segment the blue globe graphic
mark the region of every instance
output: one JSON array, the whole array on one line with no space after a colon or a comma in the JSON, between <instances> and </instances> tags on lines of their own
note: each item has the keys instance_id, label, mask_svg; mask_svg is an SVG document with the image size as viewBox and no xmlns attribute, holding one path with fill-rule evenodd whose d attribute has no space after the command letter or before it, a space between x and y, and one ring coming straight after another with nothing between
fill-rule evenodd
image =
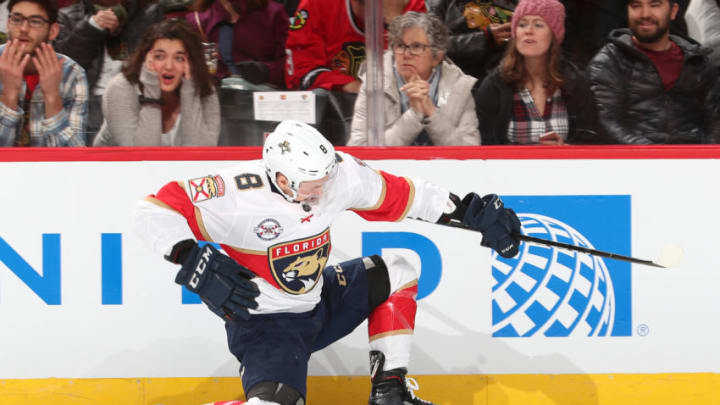
<instances>
[{"instance_id":1,"label":"blue globe graphic","mask_svg":"<svg viewBox=\"0 0 720 405\"><path fill-rule=\"evenodd\" d=\"M589 336L611 336L615 313L615 300L614 291L608 269L602 258L583 253L531 243L522 242L519 253L515 258L507 259L493 253L492 260L492 337L525 337L539 335L550 337ZM574 228L556 219L541 215L528 213L518 215L521 221L524 234L577 246L593 248L590 242Z\"/></svg>"}]
</instances>

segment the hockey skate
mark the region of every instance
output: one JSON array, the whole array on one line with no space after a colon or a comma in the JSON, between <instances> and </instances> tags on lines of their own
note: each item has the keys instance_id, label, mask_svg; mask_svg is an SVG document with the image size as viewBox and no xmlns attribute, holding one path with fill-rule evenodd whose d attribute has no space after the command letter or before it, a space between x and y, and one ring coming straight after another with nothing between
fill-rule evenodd
<instances>
[{"instance_id":1,"label":"hockey skate","mask_svg":"<svg viewBox=\"0 0 720 405\"><path fill-rule=\"evenodd\" d=\"M414 391L419 388L417 382L412 378L406 377L407 371L405 368L396 368L391 370L383 371L383 367L385 358L382 352L378 351L370 351L370 357L371 377L372 385L370 397L368 404L371 405L435 405L432 403L421 399L415 396Z\"/></svg>"}]
</instances>

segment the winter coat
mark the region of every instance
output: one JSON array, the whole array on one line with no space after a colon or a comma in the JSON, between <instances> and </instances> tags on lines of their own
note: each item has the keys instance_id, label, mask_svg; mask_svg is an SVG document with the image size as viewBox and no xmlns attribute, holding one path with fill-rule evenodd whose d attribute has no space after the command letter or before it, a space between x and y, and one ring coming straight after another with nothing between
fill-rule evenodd
<instances>
[{"instance_id":1,"label":"winter coat","mask_svg":"<svg viewBox=\"0 0 720 405\"><path fill-rule=\"evenodd\" d=\"M481 81L502 57L505 47L498 47L489 30L468 27L467 21L464 15L466 5L473 0L426 0L428 12L435 15L441 19L450 32L447 56L465 73ZM515 8L517 1L511 0L498 0L493 3L510 10Z\"/></svg>"},{"instance_id":2,"label":"winter coat","mask_svg":"<svg viewBox=\"0 0 720 405\"><path fill-rule=\"evenodd\" d=\"M507 133L509 125L512 119L513 99L515 91L514 84L505 82L499 66L483 81L475 95L475 101L481 137L483 145L492 144L510 144ZM609 142L598 131L594 107L592 103L589 82L582 72L572 63L565 61L562 66L564 84L561 89L562 97L566 105L568 117L568 137L565 143L574 144L601 144Z\"/></svg>"},{"instance_id":3,"label":"winter coat","mask_svg":"<svg viewBox=\"0 0 720 405\"><path fill-rule=\"evenodd\" d=\"M107 40L122 41L127 47L127 52L131 53L139 43L148 27L163 18L163 10L159 4L153 3L146 7L141 7L141 0L127 0L122 3L127 9L127 22L117 34L111 34L106 30L100 30L91 25L89 20L96 12L91 0L81 0L74 4L61 9L58 14L58 22L60 26L60 31L54 42L54 49L70 57L78 63L86 70L87 79L91 90L95 87L102 71Z\"/></svg>"},{"instance_id":4,"label":"winter coat","mask_svg":"<svg viewBox=\"0 0 720 405\"><path fill-rule=\"evenodd\" d=\"M684 56L684 65L674 87L666 91L655 64L634 46L630 29L618 29L611 33L609 42L593 59L588 66L594 100L600 122L605 132L619 143L628 144L662 144L675 143L688 144L717 142L720 137L720 116L713 117L710 99L710 90L717 81L717 72L708 59L708 51L693 40L671 35L671 40L681 48Z\"/></svg>"},{"instance_id":5,"label":"winter coat","mask_svg":"<svg viewBox=\"0 0 720 405\"><path fill-rule=\"evenodd\" d=\"M431 117L425 118L410 107L401 114L401 97L393 68L394 62L392 50L384 53L384 102L385 146L411 145L423 129L427 131L430 139L434 145L480 145L474 102L471 91L477 79L463 73L458 67L446 61L441 62L441 75L438 87L438 108ZM368 145L367 129L367 98L364 73L362 76L362 83L355 105L351 129L351 135L348 145Z\"/></svg>"}]
</instances>

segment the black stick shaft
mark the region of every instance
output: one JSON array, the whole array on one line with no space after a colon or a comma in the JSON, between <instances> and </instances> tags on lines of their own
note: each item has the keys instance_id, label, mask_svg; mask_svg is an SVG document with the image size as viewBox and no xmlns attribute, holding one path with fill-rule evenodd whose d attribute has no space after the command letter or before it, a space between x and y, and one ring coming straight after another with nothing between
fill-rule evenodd
<instances>
[{"instance_id":1,"label":"black stick shaft","mask_svg":"<svg viewBox=\"0 0 720 405\"><path fill-rule=\"evenodd\" d=\"M665 267L648 260L639 259L614 253L596 250L579 246L571 245L559 242L538 238L520 234L515 235L524 241L546 245L562 248L564 249L582 252L598 256L614 259L661 268L665 268Z\"/></svg>"},{"instance_id":2,"label":"black stick shaft","mask_svg":"<svg viewBox=\"0 0 720 405\"><path fill-rule=\"evenodd\" d=\"M656 267L661 268L665 268L665 267L651 261L635 258L614 253L597 250L579 246L572 245L560 242L543 239L520 234L516 234L515 236L524 241L534 243L566 249L566 250L577 251L603 257ZM456 221L452 221L443 225L478 232L480 232Z\"/></svg>"}]
</instances>

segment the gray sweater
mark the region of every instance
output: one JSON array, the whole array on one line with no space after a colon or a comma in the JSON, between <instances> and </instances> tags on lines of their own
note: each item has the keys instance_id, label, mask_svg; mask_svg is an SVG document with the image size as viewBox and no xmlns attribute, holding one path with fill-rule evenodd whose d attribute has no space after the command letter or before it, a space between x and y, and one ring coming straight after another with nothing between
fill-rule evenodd
<instances>
[{"instance_id":1,"label":"gray sweater","mask_svg":"<svg viewBox=\"0 0 720 405\"><path fill-rule=\"evenodd\" d=\"M103 98L102 108L105 120L92 146L161 146L162 124L161 110L158 105L150 104L140 105L138 97L140 93L139 85L134 85L128 81L124 74L120 73L111 79ZM180 89L180 120L173 146L217 146L221 124L219 102L216 93L201 99L195 90L194 81L183 79ZM145 97L158 99L161 93L157 74L143 68L140 77Z\"/></svg>"}]
</instances>

